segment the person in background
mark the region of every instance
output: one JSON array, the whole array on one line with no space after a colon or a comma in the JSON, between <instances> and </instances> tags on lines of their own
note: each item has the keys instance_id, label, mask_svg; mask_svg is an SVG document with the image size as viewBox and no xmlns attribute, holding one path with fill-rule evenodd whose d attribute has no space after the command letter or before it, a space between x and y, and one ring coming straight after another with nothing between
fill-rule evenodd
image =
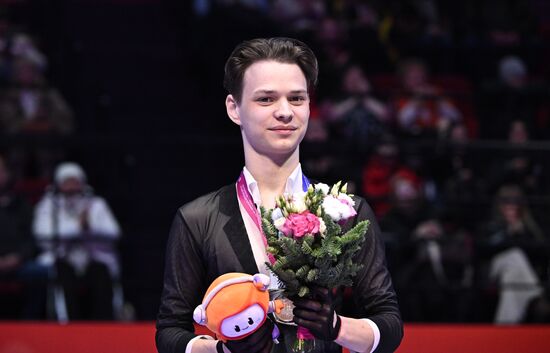
<instances>
[{"instance_id":1,"label":"person in background","mask_svg":"<svg viewBox=\"0 0 550 353\"><path fill-rule=\"evenodd\" d=\"M544 80L531 77L527 65L523 59L517 56L505 56L498 61L497 68L497 78L481 83L478 105L480 113L480 133L482 138L489 139L506 139L509 135L509 127L516 121L522 121L528 131L532 132L531 139L546 139L549 135L549 128L548 123L539 121L541 111L550 99L550 85Z\"/></svg>"},{"instance_id":2,"label":"person in background","mask_svg":"<svg viewBox=\"0 0 550 353\"><path fill-rule=\"evenodd\" d=\"M499 298L494 318L495 323L519 323L525 320L529 314L529 307L538 307L534 303L545 303L544 293L541 281L542 276L546 276L550 257L547 237L532 215L524 193L519 186L512 184L507 184L500 187L494 197L493 212L490 218L482 228L477 244L478 267L488 281L496 283L499 288ZM550 319L550 308L547 304L547 312L538 314Z\"/></svg>"},{"instance_id":3,"label":"person in background","mask_svg":"<svg viewBox=\"0 0 550 353\"><path fill-rule=\"evenodd\" d=\"M119 278L120 272L116 242L120 235L120 228L106 201L101 197L94 195L90 187L86 182L86 176L79 164L67 162L59 165L55 171L53 187L36 206L33 224L33 232L42 251L37 260L42 264L55 268L55 279L62 289L62 296L56 296L56 300L64 300L67 313L66 319L88 319L104 320L113 319L113 282ZM86 293L87 298L80 294Z\"/></svg>"},{"instance_id":4,"label":"person in background","mask_svg":"<svg viewBox=\"0 0 550 353\"><path fill-rule=\"evenodd\" d=\"M401 296L400 302L404 319L417 322L446 322L457 321L464 317L459 308L467 308L468 293L453 291L468 277L471 252L467 246L468 236L461 230L447 227L436 210L427 202L420 183L412 175L398 174L391 179L391 207L380 223L385 236L389 265L396 284L396 290Z\"/></svg>"},{"instance_id":5,"label":"person in background","mask_svg":"<svg viewBox=\"0 0 550 353\"><path fill-rule=\"evenodd\" d=\"M532 141L531 136L531 132L524 120L514 120L507 126L508 132L508 137L507 141L512 148L507 152L493 159L493 162L488 165L487 178L488 186L493 194L504 184L515 184L520 186L525 194L531 197L535 197L539 196L547 191L549 186L543 155L535 153L525 148Z\"/></svg>"},{"instance_id":6,"label":"person in background","mask_svg":"<svg viewBox=\"0 0 550 353\"><path fill-rule=\"evenodd\" d=\"M461 121L462 115L449 98L445 97L440 88L436 87L429 83L428 69L424 63L418 59L409 59L402 62L399 66L399 77L401 81L402 91L394 100L394 104L396 112L396 124L398 129L406 136L434 136L445 133L453 122Z\"/></svg>"},{"instance_id":7,"label":"person in background","mask_svg":"<svg viewBox=\"0 0 550 353\"><path fill-rule=\"evenodd\" d=\"M34 243L31 231L32 209L29 203L14 191L13 186L14 182L7 161L0 154L0 282L11 283L22 290L15 290L21 298L17 305L13 305L11 301L2 301L2 307L0 311L0 315L9 315L13 318L34 319L40 319L44 317L45 300L46 296L47 268L38 265L32 261L35 251Z\"/></svg>"},{"instance_id":8,"label":"person in background","mask_svg":"<svg viewBox=\"0 0 550 353\"><path fill-rule=\"evenodd\" d=\"M363 70L360 66L355 64L349 66L344 72L339 96L325 102L326 118L335 131L337 136L341 141L345 141L365 152L367 147L376 145L382 136L388 129L386 125L389 121L390 116L389 111L384 103L377 99L372 94L372 87Z\"/></svg>"},{"instance_id":9,"label":"person in background","mask_svg":"<svg viewBox=\"0 0 550 353\"><path fill-rule=\"evenodd\" d=\"M0 132L12 134L59 134L63 135L71 133L74 129L73 112L61 94L55 89L48 85L39 67L34 61L24 58L17 58L13 64L13 74L11 80L11 84L0 97Z\"/></svg>"},{"instance_id":10,"label":"person in background","mask_svg":"<svg viewBox=\"0 0 550 353\"><path fill-rule=\"evenodd\" d=\"M407 175L416 180L421 181L419 176L405 163L402 160L400 148L395 137L389 134L385 134L381 138L379 142L363 167L362 174L362 179L361 192L371 205L375 213L378 217L382 217L387 213L390 208L391 198L391 186L393 178L397 175Z\"/></svg>"}]
</instances>

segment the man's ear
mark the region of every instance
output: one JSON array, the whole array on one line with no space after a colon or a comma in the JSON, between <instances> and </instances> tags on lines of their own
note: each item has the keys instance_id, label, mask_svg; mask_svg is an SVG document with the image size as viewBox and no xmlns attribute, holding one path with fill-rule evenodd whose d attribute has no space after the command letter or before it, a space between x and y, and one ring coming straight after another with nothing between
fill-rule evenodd
<instances>
[{"instance_id":1,"label":"man's ear","mask_svg":"<svg viewBox=\"0 0 550 353\"><path fill-rule=\"evenodd\" d=\"M233 96L233 95L229 94L226 98L225 105L226 103L226 110L229 117L235 124L240 125L241 125L241 122L238 110L238 104L236 100Z\"/></svg>"}]
</instances>

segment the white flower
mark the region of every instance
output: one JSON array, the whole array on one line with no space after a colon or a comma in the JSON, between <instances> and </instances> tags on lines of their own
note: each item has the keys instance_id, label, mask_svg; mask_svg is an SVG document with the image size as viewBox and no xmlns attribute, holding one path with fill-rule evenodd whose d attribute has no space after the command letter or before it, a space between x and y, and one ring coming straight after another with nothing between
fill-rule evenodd
<instances>
[{"instance_id":1,"label":"white flower","mask_svg":"<svg viewBox=\"0 0 550 353\"><path fill-rule=\"evenodd\" d=\"M320 224L319 227L319 232L323 238L326 232L326 225L323 219L319 217Z\"/></svg>"},{"instance_id":2,"label":"white flower","mask_svg":"<svg viewBox=\"0 0 550 353\"><path fill-rule=\"evenodd\" d=\"M330 189L328 185L323 183L318 183L316 184L315 185L315 190L320 190L322 191L324 195L326 195L328 194Z\"/></svg>"},{"instance_id":3,"label":"white flower","mask_svg":"<svg viewBox=\"0 0 550 353\"><path fill-rule=\"evenodd\" d=\"M273 223L274 222L278 219L283 218L284 216L281 209L279 208L275 208L271 215Z\"/></svg>"},{"instance_id":4,"label":"white flower","mask_svg":"<svg viewBox=\"0 0 550 353\"><path fill-rule=\"evenodd\" d=\"M330 216L333 221L337 222L341 220L345 220L356 215L356 212L353 207L354 201L348 196L344 194L340 194L338 199L332 195L328 195L323 201L323 207L326 213ZM344 195L340 198L340 197L341 195Z\"/></svg>"},{"instance_id":5,"label":"white flower","mask_svg":"<svg viewBox=\"0 0 550 353\"><path fill-rule=\"evenodd\" d=\"M303 212L308 209L305 203L305 197L306 193L304 192L299 192L292 195L292 200L291 204L293 212L299 213Z\"/></svg>"},{"instance_id":6,"label":"white flower","mask_svg":"<svg viewBox=\"0 0 550 353\"><path fill-rule=\"evenodd\" d=\"M344 193L339 193L339 194L337 198L342 202L353 207L355 204L354 200L348 195Z\"/></svg>"},{"instance_id":7,"label":"white flower","mask_svg":"<svg viewBox=\"0 0 550 353\"><path fill-rule=\"evenodd\" d=\"M275 228L281 232L282 232L283 227L286 221L287 220L283 217L277 218L279 219L274 220L273 224L275 227Z\"/></svg>"}]
</instances>

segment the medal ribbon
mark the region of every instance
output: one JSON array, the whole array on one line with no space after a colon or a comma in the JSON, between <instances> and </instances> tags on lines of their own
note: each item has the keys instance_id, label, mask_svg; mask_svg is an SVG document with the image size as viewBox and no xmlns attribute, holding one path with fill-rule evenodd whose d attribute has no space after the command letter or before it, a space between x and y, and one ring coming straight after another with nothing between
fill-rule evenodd
<instances>
[{"instance_id":1,"label":"medal ribbon","mask_svg":"<svg viewBox=\"0 0 550 353\"><path fill-rule=\"evenodd\" d=\"M252 195L250 193L246 184L244 173L241 172L236 185L237 187L237 195L239 200L250 217L262 235L262 239L265 247L267 247L267 239L263 231L261 224L261 216L253 201ZM304 192L307 191L310 184L309 180L302 173L302 187ZM271 263L275 263L275 259L272 254L268 253L268 257Z\"/></svg>"}]
</instances>

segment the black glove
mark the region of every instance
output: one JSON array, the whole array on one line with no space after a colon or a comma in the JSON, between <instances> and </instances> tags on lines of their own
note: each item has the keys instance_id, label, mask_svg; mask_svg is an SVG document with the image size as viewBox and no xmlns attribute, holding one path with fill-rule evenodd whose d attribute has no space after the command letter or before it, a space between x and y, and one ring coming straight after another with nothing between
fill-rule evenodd
<instances>
[{"instance_id":1,"label":"black glove","mask_svg":"<svg viewBox=\"0 0 550 353\"><path fill-rule=\"evenodd\" d=\"M293 311L294 315L294 322L299 326L306 328L318 339L329 341L334 341L337 337L340 331L341 321L340 317L336 315L336 322L335 315L332 290L320 287L315 287L312 289L313 293L313 298L293 298L293 302L295 306Z\"/></svg>"},{"instance_id":2,"label":"black glove","mask_svg":"<svg viewBox=\"0 0 550 353\"><path fill-rule=\"evenodd\" d=\"M273 341L272 332L274 328L272 321L268 318L260 328L252 334L241 340L229 340L223 344L233 353L269 353L273 345ZM217 347L218 353L223 352L221 340Z\"/></svg>"}]
</instances>

